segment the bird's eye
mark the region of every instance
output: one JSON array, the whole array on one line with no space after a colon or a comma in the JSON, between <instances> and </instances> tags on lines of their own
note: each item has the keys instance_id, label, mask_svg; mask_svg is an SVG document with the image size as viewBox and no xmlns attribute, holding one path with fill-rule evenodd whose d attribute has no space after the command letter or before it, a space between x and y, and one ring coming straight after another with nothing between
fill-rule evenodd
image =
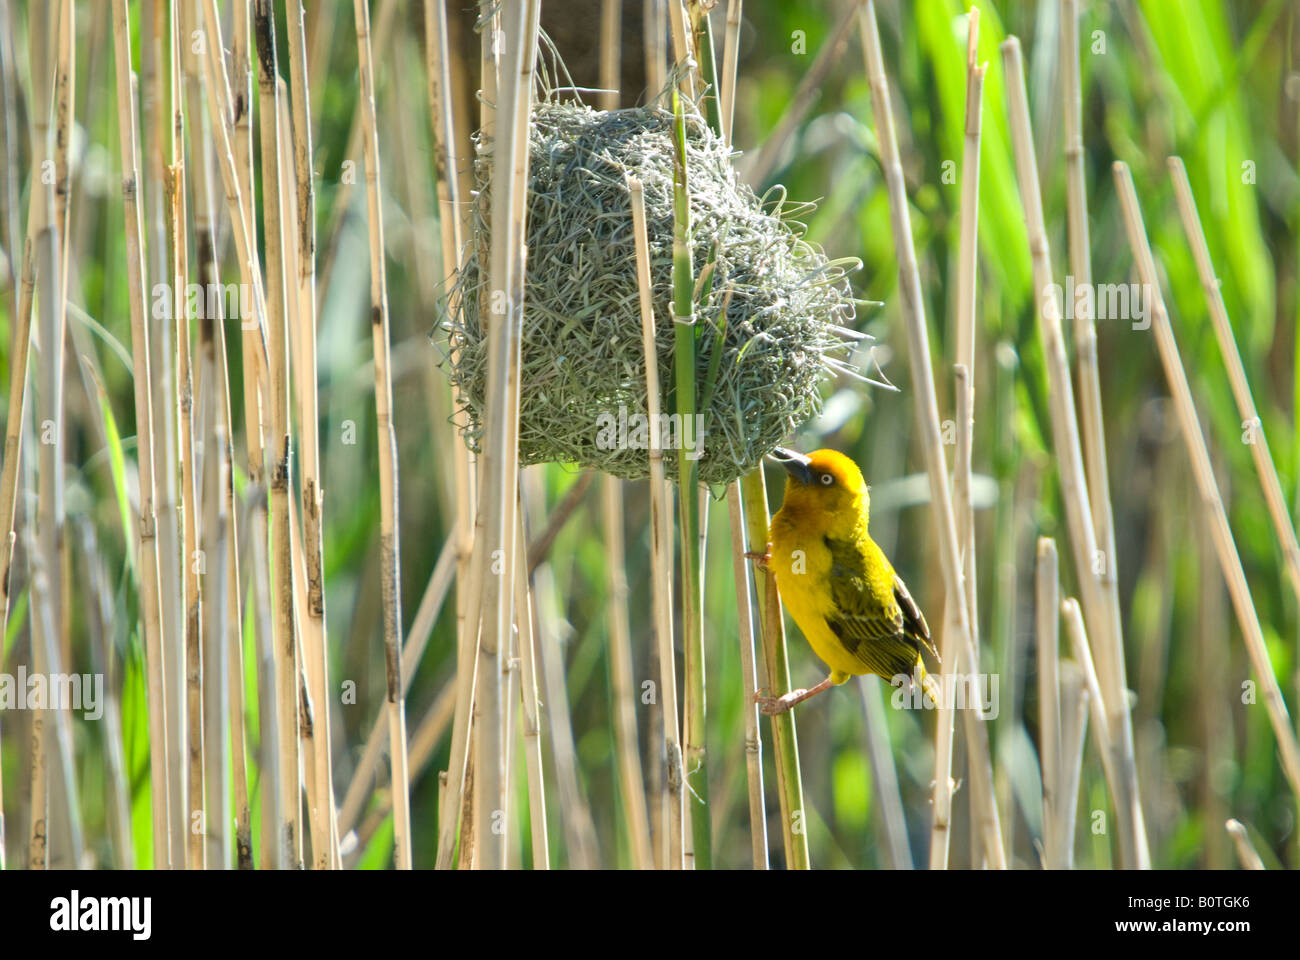
<instances>
[{"instance_id":1,"label":"bird's eye","mask_svg":"<svg viewBox=\"0 0 1300 960\"><path fill-rule=\"evenodd\" d=\"M824 485L829 486L834 483L834 478L830 473L820 475L820 482Z\"/></svg>"}]
</instances>

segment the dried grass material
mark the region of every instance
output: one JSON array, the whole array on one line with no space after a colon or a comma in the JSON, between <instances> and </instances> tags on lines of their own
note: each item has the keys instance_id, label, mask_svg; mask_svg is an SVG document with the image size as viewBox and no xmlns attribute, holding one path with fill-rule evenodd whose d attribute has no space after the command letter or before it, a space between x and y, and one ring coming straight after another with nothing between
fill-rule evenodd
<instances>
[{"instance_id":1,"label":"dried grass material","mask_svg":"<svg viewBox=\"0 0 1300 960\"><path fill-rule=\"evenodd\" d=\"M650 107L604 112L582 106L545 101L535 108L530 134L531 156L519 451L521 464L567 462L597 468L628 480L649 476L645 431L636 433L647 411L632 222L626 177L630 172L644 183L651 256L662 410L673 411L671 272L673 230L671 113ZM861 266L855 259L831 260L801 236L804 226L790 219L783 191L771 203L756 196L733 171L730 149L693 112L686 118L697 290L697 387L705 433L699 478L713 484L726 484L754 468L769 451L820 409L822 378L847 368L848 330L855 308L846 273ZM478 190L473 201L474 234L459 284L462 309L444 323L462 354L446 366L469 406L468 443L476 450L483 412L488 347L479 311L488 282L477 258L488 242L490 148L477 159ZM608 424L629 424L611 450ZM666 457L667 473L676 476L676 457ZM719 253L711 271L706 268L715 245ZM711 367L716 367L716 386L708 388Z\"/></svg>"}]
</instances>

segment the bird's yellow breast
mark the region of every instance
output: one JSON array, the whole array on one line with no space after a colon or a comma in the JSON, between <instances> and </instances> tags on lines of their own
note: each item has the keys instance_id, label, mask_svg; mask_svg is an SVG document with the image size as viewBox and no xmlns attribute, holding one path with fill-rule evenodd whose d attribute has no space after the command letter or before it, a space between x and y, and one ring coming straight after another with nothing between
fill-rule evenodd
<instances>
[{"instance_id":1,"label":"bird's yellow breast","mask_svg":"<svg viewBox=\"0 0 1300 960\"><path fill-rule=\"evenodd\" d=\"M845 649L826 621L835 613L830 579L832 562L831 552L824 539L826 518L787 500L771 522L772 551L770 565L776 577L778 590L785 607L819 658L836 674L856 675L869 672L863 663Z\"/></svg>"}]
</instances>

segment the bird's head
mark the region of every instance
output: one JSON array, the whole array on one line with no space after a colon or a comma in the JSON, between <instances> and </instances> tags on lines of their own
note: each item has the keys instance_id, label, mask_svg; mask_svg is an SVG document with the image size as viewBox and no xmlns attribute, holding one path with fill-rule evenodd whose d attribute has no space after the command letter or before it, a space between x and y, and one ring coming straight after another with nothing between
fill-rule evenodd
<instances>
[{"instance_id":1,"label":"bird's head","mask_svg":"<svg viewBox=\"0 0 1300 960\"><path fill-rule=\"evenodd\" d=\"M777 447L769 456L784 468L788 474L785 495L786 502L805 503L821 509L833 511L852 507L866 511L869 504L869 493L861 472L853 460L835 450L821 449L805 454L787 448Z\"/></svg>"}]
</instances>

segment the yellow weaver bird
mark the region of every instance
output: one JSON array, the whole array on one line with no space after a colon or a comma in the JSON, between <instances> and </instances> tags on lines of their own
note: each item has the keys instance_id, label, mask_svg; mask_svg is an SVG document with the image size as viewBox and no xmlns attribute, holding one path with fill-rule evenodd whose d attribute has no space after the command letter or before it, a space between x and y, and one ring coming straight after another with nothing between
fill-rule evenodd
<instances>
[{"instance_id":1,"label":"yellow weaver bird","mask_svg":"<svg viewBox=\"0 0 1300 960\"><path fill-rule=\"evenodd\" d=\"M822 449L807 455L777 447L771 455L788 473L782 506L772 519L767 554L755 557L774 573L780 597L814 651L830 669L830 676L811 688L795 690L775 698L758 695L755 699L764 714L777 714L855 675L876 674L888 680L900 675L920 677L924 690L937 701L938 691L933 678L925 673L923 651L939 661L926 620L884 553L868 534L869 490L856 463L836 450Z\"/></svg>"}]
</instances>

